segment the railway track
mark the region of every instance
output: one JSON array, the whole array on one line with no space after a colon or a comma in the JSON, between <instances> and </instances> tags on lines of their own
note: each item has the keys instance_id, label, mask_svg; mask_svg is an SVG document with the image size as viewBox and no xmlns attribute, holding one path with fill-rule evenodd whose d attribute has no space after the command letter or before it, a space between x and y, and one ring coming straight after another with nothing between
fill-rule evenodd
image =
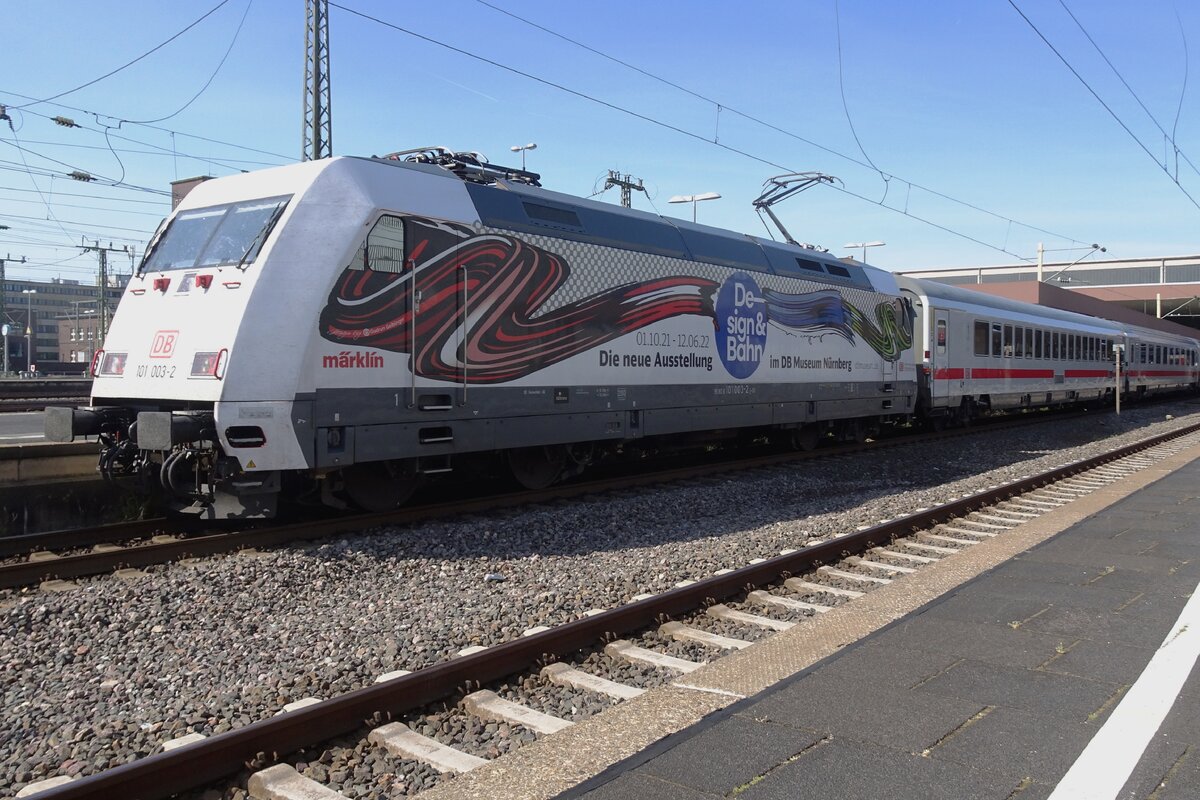
<instances>
[{"instance_id":1,"label":"railway track","mask_svg":"<svg viewBox=\"0 0 1200 800\"><path fill-rule=\"evenodd\" d=\"M964 428L826 447L815 451L758 454L664 470L646 471L569 483L537 491L521 491L418 505L390 512L351 515L289 524L265 524L234 530L161 518L0 538L0 589L12 589L40 584L56 590L70 588L70 579L104 574L252 548L276 547L290 542L316 540L376 527L409 525L466 514L477 514L609 492L704 478L736 471L766 468L807 460L842 456L900 446L918 445L965 436L978 435L981 428ZM994 418L987 427L1016 427L1084 416L1085 412L1073 410L1055 413L1051 419L1038 415Z\"/></svg>"},{"instance_id":2,"label":"railway track","mask_svg":"<svg viewBox=\"0 0 1200 800\"><path fill-rule=\"evenodd\" d=\"M1200 442L1200 428L1197 424L889 521L826 539L698 581L682 581L672 591L637 598L618 608L584 613L579 619L548 629L531 629L524 636L492 647L465 650L457 657L415 672L382 674L374 685L331 698L301 700L285 713L206 739L197 735L164 744L163 752L108 771L49 788L39 796L49 800L90 797L159 797L209 786L238 775L249 765L258 770L247 778L251 796L341 797L331 789L298 773L283 757L300 751L316 760L324 742L342 735L385 750L395 769L450 775L473 770L485 762L477 742L453 740L435 704L457 697L451 712L475 721L456 730L477 731L484 725L505 725L531 739L571 727L571 720L547 712L546 691L597 692L615 703L637 695L643 687L619 678L634 669L661 676L657 683L672 682L724 652L748 648L756 641L863 595L1076 500ZM480 689L510 677L498 690Z\"/></svg>"}]
</instances>

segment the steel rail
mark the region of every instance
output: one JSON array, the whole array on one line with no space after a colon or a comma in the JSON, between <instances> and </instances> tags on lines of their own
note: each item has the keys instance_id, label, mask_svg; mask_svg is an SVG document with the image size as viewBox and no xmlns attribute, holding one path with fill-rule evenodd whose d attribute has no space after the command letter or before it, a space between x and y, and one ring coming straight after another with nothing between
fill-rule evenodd
<instances>
[{"instance_id":1,"label":"steel rail","mask_svg":"<svg viewBox=\"0 0 1200 800\"><path fill-rule=\"evenodd\" d=\"M708 602L717 601L842 558L847 553L859 552L977 509L1199 430L1198 424L1102 454L821 543L589 617L560 625L541 633L506 642L471 655L456 658L386 682L355 690L315 705L259 721L168 752L157 754L39 793L41 800L76 800L82 798L137 798L153 800L210 784L265 756L273 759L330 738L360 729L376 715L400 715L445 697L472 683L486 683L521 671L539 662L573 653L612 636L650 627L661 619L696 610Z\"/></svg>"},{"instance_id":2,"label":"steel rail","mask_svg":"<svg viewBox=\"0 0 1200 800\"><path fill-rule=\"evenodd\" d=\"M105 524L88 528L59 530L0 537L0 557L11 557L46 550L83 547L104 543L143 538L163 530L169 523L165 517Z\"/></svg>"},{"instance_id":3,"label":"steel rail","mask_svg":"<svg viewBox=\"0 0 1200 800\"><path fill-rule=\"evenodd\" d=\"M729 472L782 465L811 459L846 455L976 434L978 429L967 428L886 439L806 452L775 453L643 473L557 485L546 489L464 499L388 511L188 537L171 542L145 544L109 551L83 553L46 560L0 565L0 589L17 588L52 579L64 580L107 573L118 569L151 566L176 560L234 552L240 549L277 546L288 542L314 540L376 527L406 525L463 514L472 514L634 488L712 476ZM101 528L31 535L44 539L18 539L36 543L36 549L69 548L113 541L114 535ZM1017 426L1046 422L1042 419L1018 419L1000 425ZM5 550L5 540L0 539L0 557L20 554L16 549ZM50 542L56 535L63 537L60 543ZM1067 412L1069 416L1084 412Z\"/></svg>"}]
</instances>

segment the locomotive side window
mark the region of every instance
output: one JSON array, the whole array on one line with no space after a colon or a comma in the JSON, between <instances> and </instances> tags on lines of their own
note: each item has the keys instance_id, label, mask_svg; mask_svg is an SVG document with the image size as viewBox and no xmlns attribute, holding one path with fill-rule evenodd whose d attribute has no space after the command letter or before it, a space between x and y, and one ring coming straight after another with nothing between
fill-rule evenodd
<instances>
[{"instance_id":1,"label":"locomotive side window","mask_svg":"<svg viewBox=\"0 0 1200 800\"><path fill-rule=\"evenodd\" d=\"M987 322L979 321L974 321L974 354L977 356L985 356L989 355L989 338L988 333L989 327Z\"/></svg>"},{"instance_id":2,"label":"locomotive side window","mask_svg":"<svg viewBox=\"0 0 1200 800\"><path fill-rule=\"evenodd\" d=\"M254 261L290 200L290 195L228 204L180 212L150 246L139 269L139 273L231 265L244 266Z\"/></svg>"},{"instance_id":3,"label":"locomotive side window","mask_svg":"<svg viewBox=\"0 0 1200 800\"><path fill-rule=\"evenodd\" d=\"M403 219L392 216L383 216L376 223L367 238L365 263L366 269L379 272L400 273L404 271L405 259L405 242Z\"/></svg>"}]
</instances>

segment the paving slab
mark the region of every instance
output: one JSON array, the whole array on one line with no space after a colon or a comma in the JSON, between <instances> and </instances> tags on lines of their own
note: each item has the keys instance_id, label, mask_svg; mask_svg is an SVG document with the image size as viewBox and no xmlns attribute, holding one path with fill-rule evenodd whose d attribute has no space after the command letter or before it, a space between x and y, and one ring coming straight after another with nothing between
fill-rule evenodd
<instances>
[{"instance_id":1,"label":"paving slab","mask_svg":"<svg viewBox=\"0 0 1200 800\"><path fill-rule=\"evenodd\" d=\"M822 739L821 734L768 721L757 720L752 715L738 714L715 727L680 745L647 765L644 773L671 783L724 797L738 787L748 785L764 773L796 756ZM727 746L736 741L736 747Z\"/></svg>"},{"instance_id":2,"label":"paving slab","mask_svg":"<svg viewBox=\"0 0 1200 800\"><path fill-rule=\"evenodd\" d=\"M847 703L846 686L832 681L801 680L750 705L740 713L805 730L815 730L837 738L852 738L920 753L979 713L985 704L972 699L933 696L904 689L881 688L870 684L861 686L852 694L855 702Z\"/></svg>"},{"instance_id":3,"label":"paving slab","mask_svg":"<svg viewBox=\"0 0 1200 800\"><path fill-rule=\"evenodd\" d=\"M1061 725L1043 715L1012 708L994 707L985 714L930 750L928 758L976 767L1004 785L1010 786L1018 784L1025 778L1052 784L1064 774L1096 732L1096 726L1082 723L1077 725ZM1004 758L996 758L996 753L1004 753Z\"/></svg>"},{"instance_id":4,"label":"paving slab","mask_svg":"<svg viewBox=\"0 0 1200 800\"><path fill-rule=\"evenodd\" d=\"M1063 642L1063 653L1057 653L1041 665L1041 669L1050 672L1068 675L1110 683L1126 684L1132 682L1136 665L1148 663L1154 652L1152 648L1139 648L1108 641L1079 639L1073 642Z\"/></svg>"},{"instance_id":5,"label":"paving slab","mask_svg":"<svg viewBox=\"0 0 1200 800\"><path fill-rule=\"evenodd\" d=\"M1033 632L1024 627L1014 629L1006 623L976 623L947 619L939 619L922 615L905 620L879 635L879 640L899 649L914 649L934 652L1004 666L1035 668L1056 655L1063 643L1063 637Z\"/></svg>"},{"instance_id":6,"label":"paving slab","mask_svg":"<svg viewBox=\"0 0 1200 800\"><path fill-rule=\"evenodd\" d=\"M919 798L923 800L999 800L1011 794L1017 787L998 784L970 767L927 758L904 751L856 741L833 739L823 745L811 748L795 761L783 764L737 795L740 800L819 800L878 800L882 798Z\"/></svg>"}]
</instances>

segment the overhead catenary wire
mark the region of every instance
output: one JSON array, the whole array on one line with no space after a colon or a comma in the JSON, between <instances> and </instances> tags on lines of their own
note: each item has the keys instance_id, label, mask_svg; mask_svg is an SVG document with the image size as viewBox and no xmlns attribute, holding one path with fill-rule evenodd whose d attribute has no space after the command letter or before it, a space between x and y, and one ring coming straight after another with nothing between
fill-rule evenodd
<instances>
[{"instance_id":1,"label":"overhead catenary wire","mask_svg":"<svg viewBox=\"0 0 1200 800\"><path fill-rule=\"evenodd\" d=\"M976 204L952 196L899 175L884 172L873 164L815 141L730 105L724 101L719 101L614 56L498 6L486 0L476 0L476 2L527 25L642 75L751 122L861 167L880 172L886 181L895 180L939 198L1000 220L1068 242L1082 244L1083 240L1037 226L982 207ZM883 206L896 211L900 210L890 206ZM334 3L335 7L346 9Z\"/></svg>"},{"instance_id":2,"label":"overhead catenary wire","mask_svg":"<svg viewBox=\"0 0 1200 800\"><path fill-rule=\"evenodd\" d=\"M1043 42L1067 68L1126 133L1167 176L1196 208L1200 211L1200 203L1193 197L1176 177L1172 176L1166 166L1159 161L1141 140L1095 90L1021 9L1014 0L1008 0L1009 4Z\"/></svg>"},{"instance_id":3,"label":"overhead catenary wire","mask_svg":"<svg viewBox=\"0 0 1200 800\"><path fill-rule=\"evenodd\" d=\"M1200 170L1196 166L1177 145L1174 130L1169 134L1146 105L1070 8L1064 0L1059 0L1060 4L1089 42L1133 98L1163 135L1166 140L1170 142L1175 154L1180 157L1200 176ZM1184 63L1184 90L1186 89L1187 69L1187 44L1185 36L1183 40L1185 54ZM1182 108L1183 95L1181 90L1180 104ZM1177 113L1176 126L1179 119ZM1178 22L1178 13L1176 17Z\"/></svg>"},{"instance_id":4,"label":"overhead catenary wire","mask_svg":"<svg viewBox=\"0 0 1200 800\"><path fill-rule=\"evenodd\" d=\"M839 92L845 116L853 138L860 152L869 165L877 172L884 183L884 194L879 203L886 201L887 192L890 185L889 177L877 166L867 153L858 135L851 116L845 92L843 73L842 39L840 21L840 0L834 0L835 20L837 47L838 81Z\"/></svg>"},{"instance_id":5,"label":"overhead catenary wire","mask_svg":"<svg viewBox=\"0 0 1200 800\"><path fill-rule=\"evenodd\" d=\"M174 112L158 118L145 120L121 120L133 124L151 124L165 121L174 117L181 113L193 104L210 86L225 63L233 49L242 30L247 16L253 4L253 0L248 0L245 9L228 46L217 65L202 86L193 96Z\"/></svg>"},{"instance_id":6,"label":"overhead catenary wire","mask_svg":"<svg viewBox=\"0 0 1200 800\"><path fill-rule=\"evenodd\" d=\"M466 50L332 1L329 5L353 15L514 74L618 112L779 170L783 172L793 173L799 170L710 138L670 123L583 92ZM912 219L963 239L1026 261L1031 259L970 235L901 209L897 209L835 185L833 188L848 195ZM1074 242L1081 241L1068 237L1060 237Z\"/></svg>"},{"instance_id":7,"label":"overhead catenary wire","mask_svg":"<svg viewBox=\"0 0 1200 800\"><path fill-rule=\"evenodd\" d=\"M22 146L18 141L10 142L0 137L0 141L18 149L21 153L23 162L26 153L70 169L76 172L85 173L93 179L109 183L115 186L127 186L144 191L158 191L147 187L143 187L125 183L123 179L115 179L83 169L75 165L67 163ZM170 194L164 191L163 194Z\"/></svg>"},{"instance_id":8,"label":"overhead catenary wire","mask_svg":"<svg viewBox=\"0 0 1200 800\"><path fill-rule=\"evenodd\" d=\"M128 124L136 124L146 128L196 140L269 156L281 159L283 163L293 163L296 159L292 156L234 143L151 124L135 123ZM51 104L61 108L95 117L104 117L115 120L120 119L117 115L100 112L55 102ZM6 95L33 100L31 96L17 92L0 89L0 95ZM9 106L10 111L18 107Z\"/></svg>"},{"instance_id":9,"label":"overhead catenary wire","mask_svg":"<svg viewBox=\"0 0 1200 800\"><path fill-rule=\"evenodd\" d=\"M207 162L234 169L241 169L227 165L231 164L241 164L255 166L277 166L276 162L268 162L246 159L235 159L223 158L219 161L203 156L197 156L179 152L173 152L167 148L131 139L114 133L113 138L144 145L154 149L144 150L138 150L126 148L116 148L117 152L132 155L146 155L179 158ZM65 148L108 151L109 147L76 143L25 139L24 144L44 145Z\"/></svg>"},{"instance_id":10,"label":"overhead catenary wire","mask_svg":"<svg viewBox=\"0 0 1200 800\"><path fill-rule=\"evenodd\" d=\"M58 93L43 99L28 98L32 101L23 105L11 106L9 110L19 110L35 105L49 102L84 89L108 78L141 61L177 39L228 3L230 0L221 0L214 7L197 19L164 41L119 67L73 88Z\"/></svg>"}]
</instances>

